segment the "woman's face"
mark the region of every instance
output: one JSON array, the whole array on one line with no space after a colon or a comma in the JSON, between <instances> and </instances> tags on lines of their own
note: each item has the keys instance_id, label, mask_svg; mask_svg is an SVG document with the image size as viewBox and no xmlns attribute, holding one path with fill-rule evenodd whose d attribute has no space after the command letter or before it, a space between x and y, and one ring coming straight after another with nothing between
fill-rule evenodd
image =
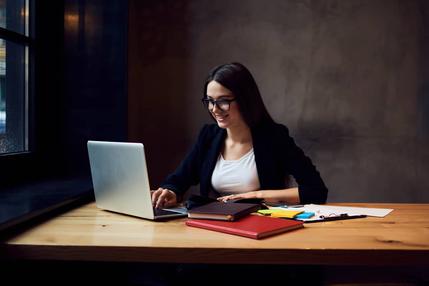
<instances>
[{"instance_id":1,"label":"woman's face","mask_svg":"<svg viewBox=\"0 0 429 286\"><path fill-rule=\"evenodd\" d=\"M240 112L236 101L232 101L228 102L229 100L234 100L235 97L231 91L222 85L215 81L211 81L207 87L207 99L212 101L208 104L209 111L216 120L219 127L222 128L229 128L240 125L245 124ZM218 104L213 104L213 101L217 103ZM228 108L228 104L229 102L229 110ZM222 107L220 109L219 105Z\"/></svg>"}]
</instances>

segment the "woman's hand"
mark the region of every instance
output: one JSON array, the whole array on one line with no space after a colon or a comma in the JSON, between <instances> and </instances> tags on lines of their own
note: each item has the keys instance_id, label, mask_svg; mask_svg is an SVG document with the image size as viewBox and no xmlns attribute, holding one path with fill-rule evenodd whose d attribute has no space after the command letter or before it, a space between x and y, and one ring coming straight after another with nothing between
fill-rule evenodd
<instances>
[{"instance_id":1,"label":"woman's hand","mask_svg":"<svg viewBox=\"0 0 429 286\"><path fill-rule=\"evenodd\" d=\"M280 202L289 204L293 204L295 205L300 204L299 192L298 188L294 187L296 188L292 188L277 190L260 190L237 194L232 195L224 196L217 198L219 201L226 202L230 200L247 199L262 199L266 202L272 202L276 203Z\"/></svg>"},{"instance_id":2,"label":"woman's hand","mask_svg":"<svg viewBox=\"0 0 429 286\"><path fill-rule=\"evenodd\" d=\"M251 191L253 192L249 192L238 194L236 194L224 196L217 198L218 201L226 202L230 200L247 199L251 199L258 198L258 192L256 191Z\"/></svg>"},{"instance_id":3,"label":"woman's hand","mask_svg":"<svg viewBox=\"0 0 429 286\"><path fill-rule=\"evenodd\" d=\"M176 194L172 191L168 189L159 188L155 191L152 191L151 194L152 199L152 203L155 208L165 208L173 206L177 204L177 198Z\"/></svg>"}]
</instances>

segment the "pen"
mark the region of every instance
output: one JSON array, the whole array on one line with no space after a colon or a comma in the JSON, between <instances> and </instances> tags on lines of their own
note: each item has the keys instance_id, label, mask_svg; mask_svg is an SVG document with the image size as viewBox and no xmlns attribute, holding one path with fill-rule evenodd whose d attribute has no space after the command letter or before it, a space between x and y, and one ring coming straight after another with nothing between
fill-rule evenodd
<instances>
[{"instance_id":1,"label":"pen","mask_svg":"<svg viewBox=\"0 0 429 286\"><path fill-rule=\"evenodd\" d=\"M344 220L349 219L364 218L368 216L364 215L355 215L341 214L341 215L329 217L320 216L318 220L313 220L303 221L306 223L322 222L327 221Z\"/></svg>"}]
</instances>

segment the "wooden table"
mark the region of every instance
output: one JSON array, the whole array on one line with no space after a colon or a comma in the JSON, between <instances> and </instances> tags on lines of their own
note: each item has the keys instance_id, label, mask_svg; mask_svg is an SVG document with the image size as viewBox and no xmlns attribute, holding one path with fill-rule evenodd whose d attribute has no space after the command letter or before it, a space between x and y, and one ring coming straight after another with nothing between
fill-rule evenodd
<instances>
[{"instance_id":1,"label":"wooden table","mask_svg":"<svg viewBox=\"0 0 429 286\"><path fill-rule=\"evenodd\" d=\"M0 258L5 259L54 260L153 262L190 263L234 263L257 264L308 264L331 265L380 265L429 266L429 204L337 204L353 206L391 208L395 210L384 218L366 217L368 218L307 224L305 228L260 240L256 240L185 226L183 218L164 222L155 222L97 209L93 202L48 220L0 243Z\"/></svg>"}]
</instances>

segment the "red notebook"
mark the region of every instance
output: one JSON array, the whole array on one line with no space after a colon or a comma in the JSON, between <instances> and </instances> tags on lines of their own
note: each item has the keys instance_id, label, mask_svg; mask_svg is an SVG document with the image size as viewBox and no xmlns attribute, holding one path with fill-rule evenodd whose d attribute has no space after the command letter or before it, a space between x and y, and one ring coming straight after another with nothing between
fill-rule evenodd
<instances>
[{"instance_id":1,"label":"red notebook","mask_svg":"<svg viewBox=\"0 0 429 286\"><path fill-rule=\"evenodd\" d=\"M249 215L237 221L220 221L212 220L190 219L186 220L186 225L230 234L248 237L255 239L259 239L273 235L304 227L303 226L303 222L299 221L289 220L253 215Z\"/></svg>"}]
</instances>

